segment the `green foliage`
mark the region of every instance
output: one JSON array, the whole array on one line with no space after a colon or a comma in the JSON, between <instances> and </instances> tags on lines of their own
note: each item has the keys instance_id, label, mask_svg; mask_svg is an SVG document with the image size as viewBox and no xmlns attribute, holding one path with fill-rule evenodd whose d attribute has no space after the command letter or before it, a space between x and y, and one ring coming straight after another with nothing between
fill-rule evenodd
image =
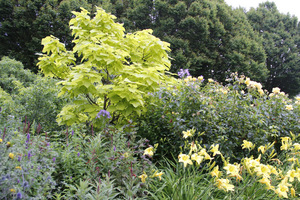
<instances>
[{"instance_id":1,"label":"green foliage","mask_svg":"<svg viewBox=\"0 0 300 200\"><path fill-rule=\"evenodd\" d=\"M24 70L23 66L20 62L4 57L0 62L1 77L0 84L0 105L1 111L0 115L3 120L11 115L16 117L20 117L23 121L26 117L31 122L40 123L45 130L52 130L59 129L57 123L55 123L56 116L61 109L66 100L57 97L60 87L56 85L57 80L42 77L38 75L35 75L27 70Z\"/></svg>"},{"instance_id":2,"label":"green foliage","mask_svg":"<svg viewBox=\"0 0 300 200\"><path fill-rule=\"evenodd\" d=\"M26 87L27 87L33 83L35 79L35 75L33 74L28 70L24 70L24 68L21 62L16 61L7 57L3 57L1 61L0 62L0 68L1 74L0 87L5 91L10 94L15 93L14 88L15 90L13 82L16 81L22 82L25 88Z\"/></svg>"},{"instance_id":3,"label":"green foliage","mask_svg":"<svg viewBox=\"0 0 300 200\"><path fill-rule=\"evenodd\" d=\"M37 72L36 62L37 64L37 52L41 52L42 48L40 42L42 38L50 34L59 37L68 47L72 46L71 40L72 40L71 34L68 26L68 22L72 17L71 11L75 10L79 10L80 6L91 10L91 6L85 0L12 0L8 1L6 0L0 0L0 17L1 21L0 34L0 57L5 56L9 56L23 63L25 67Z\"/></svg>"},{"instance_id":4,"label":"green foliage","mask_svg":"<svg viewBox=\"0 0 300 200\"><path fill-rule=\"evenodd\" d=\"M266 87L269 91L276 86L280 86L283 90L291 95L297 95L300 91L300 78L299 60L300 62L299 53L299 43L300 41L299 22L297 18L288 14L280 14L274 2L266 2L260 4L258 8L250 10L247 14L247 16L254 30L260 33L263 38L264 47L267 57L266 64L270 73L266 83Z\"/></svg>"},{"instance_id":5,"label":"green foliage","mask_svg":"<svg viewBox=\"0 0 300 200\"><path fill-rule=\"evenodd\" d=\"M117 130L112 127L101 132L86 131L78 127L73 127L75 131L63 133L49 133L51 139L56 142L56 150L58 154L56 158L56 171L53 175L54 180L58 183L56 190L56 195L65 199L78 198L96 199L106 195L110 198L118 197L117 199L141 198L145 197L145 189L138 176L144 173L151 173L154 168L150 157L143 155L144 149L150 145L143 139L136 138L136 133L131 129L130 125L121 130Z\"/></svg>"},{"instance_id":6,"label":"green foliage","mask_svg":"<svg viewBox=\"0 0 300 200\"><path fill-rule=\"evenodd\" d=\"M3 130L1 135L0 146L0 199L17 199L19 194L23 199L29 199L33 198L40 199L51 198L53 189L54 189L56 184L52 177L52 175L55 169L55 164L52 159L57 155L47 137L41 135L38 129L29 129L28 125L24 123L24 131L20 131L18 119L16 120L4 120L9 124L10 128L1 129Z\"/></svg>"},{"instance_id":7,"label":"green foliage","mask_svg":"<svg viewBox=\"0 0 300 200\"><path fill-rule=\"evenodd\" d=\"M172 159L171 154L178 154L180 150L178 147L183 145L182 132L194 128L196 131L194 137L199 139L204 145L209 146L214 143L219 143L221 148L227 155L231 155L231 159L240 160L243 156L241 145L244 139L254 142L257 146L269 142L278 141L279 137L289 136L290 132L298 134L300 130L299 121L299 101L293 102L286 95L278 93L269 96L262 90L257 90L262 86L256 82L246 81L245 77L238 77L234 75L225 87L212 80L209 83L205 84L195 78L194 80L190 77L183 81L179 81L178 85L168 85L164 87L158 92L154 94L152 101L148 106L148 111L139 119L138 132L141 136L147 138L153 143L159 143L158 153L156 158L160 159L162 155ZM292 105L293 110L287 110L287 105Z\"/></svg>"},{"instance_id":8,"label":"green foliage","mask_svg":"<svg viewBox=\"0 0 300 200\"><path fill-rule=\"evenodd\" d=\"M151 193L150 199L160 200L161 199L171 199L175 200L188 199L201 199L205 200L212 199L212 194L215 189L212 182L208 178L207 174L205 174L206 167L201 169L193 168L184 169L178 162L174 163L169 160L165 160L164 166L162 166L164 173L162 177L162 181L157 180L153 181L149 184L149 190Z\"/></svg>"},{"instance_id":9,"label":"green foliage","mask_svg":"<svg viewBox=\"0 0 300 200\"><path fill-rule=\"evenodd\" d=\"M133 1L122 1L123 3L116 1L111 2L110 7L104 5L111 12L119 17L119 21L124 23L126 30L133 31L148 28L153 29L153 34L162 40L170 43L172 62L171 72L175 72L184 66L184 68L189 68L192 74L196 76L203 75L221 81L230 76L231 72L236 72L243 73L255 80L260 81L265 81L268 75L268 70L265 65L265 54L262 41L258 33L254 31L247 19L245 13L241 10L232 10L224 1L214 0L202 0L190 1L176 0L172 1L162 0L155 1L147 0L135 0Z\"/></svg>"},{"instance_id":10,"label":"green foliage","mask_svg":"<svg viewBox=\"0 0 300 200\"><path fill-rule=\"evenodd\" d=\"M58 39L52 36L44 38L41 43L44 45L43 53L47 53L38 59L41 61L38 64L45 76L56 77L63 80L59 83L63 86L59 95L65 94L74 99L73 104L65 106L59 116L58 121L61 124L70 125L74 123L91 122L98 127L101 119L99 111L106 110L112 114L111 123L116 123L141 114L145 109L144 102L148 92L154 92L159 86L160 82L170 79L163 72L169 68L170 64L167 53L169 50L168 44L151 35L152 31L148 30L139 31L132 34L124 34L125 30L122 25L114 22L115 17L107 13L103 10L99 8L94 18L91 19L88 11L82 8L81 12L72 12L76 17L70 21L70 27L75 38L73 41L75 45L72 51L67 51L64 44L60 43Z\"/></svg>"}]
</instances>

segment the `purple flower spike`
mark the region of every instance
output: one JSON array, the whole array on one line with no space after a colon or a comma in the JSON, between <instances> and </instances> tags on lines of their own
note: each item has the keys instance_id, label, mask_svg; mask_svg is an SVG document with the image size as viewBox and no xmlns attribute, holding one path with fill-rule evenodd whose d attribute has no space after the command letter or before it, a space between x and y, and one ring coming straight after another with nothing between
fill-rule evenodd
<instances>
[{"instance_id":1,"label":"purple flower spike","mask_svg":"<svg viewBox=\"0 0 300 200\"><path fill-rule=\"evenodd\" d=\"M28 155L28 159L30 159L31 156L32 158L31 150L29 150L28 153L27 157Z\"/></svg>"},{"instance_id":2,"label":"purple flower spike","mask_svg":"<svg viewBox=\"0 0 300 200\"><path fill-rule=\"evenodd\" d=\"M28 143L30 139L30 134L28 132L27 137L26 143Z\"/></svg>"},{"instance_id":3,"label":"purple flower spike","mask_svg":"<svg viewBox=\"0 0 300 200\"><path fill-rule=\"evenodd\" d=\"M20 155L18 158L19 163L21 161L22 157Z\"/></svg>"},{"instance_id":4,"label":"purple flower spike","mask_svg":"<svg viewBox=\"0 0 300 200\"><path fill-rule=\"evenodd\" d=\"M72 130L72 137L74 134L74 130Z\"/></svg>"},{"instance_id":5,"label":"purple flower spike","mask_svg":"<svg viewBox=\"0 0 300 200\"><path fill-rule=\"evenodd\" d=\"M116 146L115 147L114 145L113 150L116 151Z\"/></svg>"},{"instance_id":6,"label":"purple flower spike","mask_svg":"<svg viewBox=\"0 0 300 200\"><path fill-rule=\"evenodd\" d=\"M108 119L112 117L111 116L109 112L105 110L100 110L96 117L96 119L101 117L102 116L108 118Z\"/></svg>"},{"instance_id":7,"label":"purple flower spike","mask_svg":"<svg viewBox=\"0 0 300 200\"><path fill-rule=\"evenodd\" d=\"M80 155L79 151L77 154L78 158Z\"/></svg>"},{"instance_id":8,"label":"purple flower spike","mask_svg":"<svg viewBox=\"0 0 300 200\"><path fill-rule=\"evenodd\" d=\"M56 160L56 157L53 157L53 162L57 161Z\"/></svg>"}]
</instances>

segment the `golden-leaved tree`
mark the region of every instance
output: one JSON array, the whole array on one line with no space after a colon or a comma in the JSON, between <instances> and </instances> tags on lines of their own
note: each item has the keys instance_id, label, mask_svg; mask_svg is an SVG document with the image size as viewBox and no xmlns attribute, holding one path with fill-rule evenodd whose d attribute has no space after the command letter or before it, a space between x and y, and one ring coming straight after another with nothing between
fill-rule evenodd
<instances>
[{"instance_id":1,"label":"golden-leaved tree","mask_svg":"<svg viewBox=\"0 0 300 200\"><path fill-rule=\"evenodd\" d=\"M98 126L104 118L112 123L118 123L130 118L130 117L140 115L145 109L145 97L159 88L160 83L167 81L172 81L171 77L165 74L170 67L170 62L167 52L170 51L169 44L160 40L152 35L152 30L146 30L125 34L123 25L114 22L115 17L107 13L102 9L98 7L94 18L91 18L88 11L82 8L82 12L72 12L76 17L70 20L70 28L74 37L74 46L72 50L68 52L63 43L53 36L48 36L42 40L44 54L39 59L38 66L45 75L61 79L60 83L62 87L59 95L66 95L73 100L71 104L66 105L62 110L58 116L58 123L63 124L70 125L74 123L91 122Z\"/></svg>"}]
</instances>

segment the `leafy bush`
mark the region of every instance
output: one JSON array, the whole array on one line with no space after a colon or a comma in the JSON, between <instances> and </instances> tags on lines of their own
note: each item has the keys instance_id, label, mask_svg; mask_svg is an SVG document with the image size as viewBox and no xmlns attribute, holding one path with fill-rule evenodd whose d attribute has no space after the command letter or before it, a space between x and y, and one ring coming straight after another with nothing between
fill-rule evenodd
<instances>
[{"instance_id":1,"label":"leafy bush","mask_svg":"<svg viewBox=\"0 0 300 200\"><path fill-rule=\"evenodd\" d=\"M4 130L1 135L0 144L0 199L44 199L52 197L52 192L55 187L56 183L53 179L52 175L55 169L55 164L52 159L55 158L56 154L50 143L48 138L39 134L40 129L35 130L34 128L30 128L28 124L24 124L24 129L20 132L20 127L16 126ZM16 120L10 120L10 122L14 122ZM15 123L17 126L19 123Z\"/></svg>"},{"instance_id":2,"label":"leafy bush","mask_svg":"<svg viewBox=\"0 0 300 200\"><path fill-rule=\"evenodd\" d=\"M24 70L24 67L21 62L11 59L7 57L3 57L1 61L0 62L0 69L1 73L0 86L3 90L10 94L14 93L15 89L15 85L13 83L14 81L18 81L22 83L23 83L24 87L27 87L31 85L34 81L36 77L35 75L28 70Z\"/></svg>"},{"instance_id":3,"label":"leafy bush","mask_svg":"<svg viewBox=\"0 0 300 200\"><path fill-rule=\"evenodd\" d=\"M241 147L243 140L250 140L259 145L269 142L277 141L277 151L279 151L278 142L280 137L288 136L290 132L298 134L300 130L300 110L299 101L292 101L282 92L276 88L273 93L269 94L262 89L262 85L243 76L239 77L234 73L231 78L226 80L229 82L225 87L211 79L204 83L202 77L196 78L188 77L183 80L179 80L177 85L163 85L160 91L153 94L151 103L148 104L148 111L138 120L138 134L148 139L153 143L159 143L157 158L165 155L171 159L171 154L178 154L179 151L178 146L183 146L184 142L181 137L184 131L192 128L196 131L195 136L199 138L203 144L209 147L213 143L220 143L220 147L227 155L231 155L232 159L241 160L243 153Z\"/></svg>"},{"instance_id":4,"label":"leafy bush","mask_svg":"<svg viewBox=\"0 0 300 200\"><path fill-rule=\"evenodd\" d=\"M0 106L1 110L0 117L5 118L11 115L20 117L24 121L26 116L28 120L32 122L34 121L41 124L44 130L59 130L58 124L55 121L57 115L67 100L60 98L56 98L60 87L56 85L57 81L54 79L45 78L38 75L35 75L24 69L21 63L5 57L0 61L1 79L0 84L2 88L0 88Z\"/></svg>"}]
</instances>

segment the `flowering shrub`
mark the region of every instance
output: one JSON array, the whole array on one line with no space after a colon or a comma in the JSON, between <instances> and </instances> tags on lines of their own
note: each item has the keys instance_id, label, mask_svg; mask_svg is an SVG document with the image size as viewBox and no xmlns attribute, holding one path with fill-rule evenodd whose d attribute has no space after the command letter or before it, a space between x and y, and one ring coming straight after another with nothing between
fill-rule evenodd
<instances>
[{"instance_id":1,"label":"flowering shrub","mask_svg":"<svg viewBox=\"0 0 300 200\"><path fill-rule=\"evenodd\" d=\"M52 197L52 192L54 189L56 184L52 177L55 167L53 160L57 154L53 149L47 137L39 135L38 129L35 131L24 125L24 131L22 132L17 130L17 128L4 129L3 133L1 134L0 147L0 199L43 199Z\"/></svg>"},{"instance_id":2,"label":"flowering shrub","mask_svg":"<svg viewBox=\"0 0 300 200\"><path fill-rule=\"evenodd\" d=\"M189 129L195 130L193 137L201 139L202 143L208 146L213 143L219 143L221 148L227 155L231 155L233 159L238 161L242 159L244 155L241 146L244 140L250 140L257 145L261 145L270 142L276 141L275 146L276 152L280 151L279 140L280 137L288 136L290 131L296 134L300 132L300 114L299 99L292 100L277 87L270 94L263 89L262 85L243 76L233 74L231 78L227 79L227 84L224 86L214 80L210 79L203 81L203 77L194 78L190 76L183 79L179 79L177 84L162 86L160 91L152 95L152 101L148 105L148 112L139 119L139 128L138 133L142 136L148 138L151 142L160 144L156 154L158 158L165 154L172 159L171 153L177 154L179 151L178 147L183 145L182 135L187 135L187 133L181 132Z\"/></svg>"}]
</instances>

